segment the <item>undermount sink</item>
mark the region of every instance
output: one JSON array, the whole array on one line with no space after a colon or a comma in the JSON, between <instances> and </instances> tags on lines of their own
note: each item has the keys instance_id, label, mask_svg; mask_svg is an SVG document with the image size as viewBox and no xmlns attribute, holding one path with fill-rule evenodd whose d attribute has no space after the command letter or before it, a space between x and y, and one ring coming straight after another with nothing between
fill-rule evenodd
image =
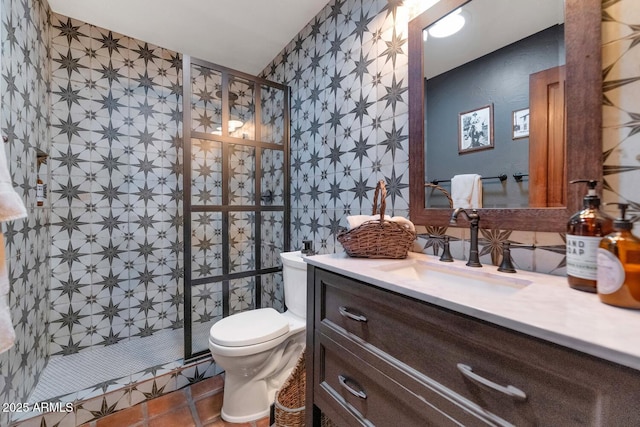
<instances>
[{"instance_id":1,"label":"undermount sink","mask_svg":"<svg viewBox=\"0 0 640 427\"><path fill-rule=\"evenodd\" d=\"M524 288L533 282L525 279L490 272L485 270L466 267L461 267L446 265L438 265L417 260L409 260L377 267L378 270L396 275L401 278L455 289L465 292L498 295L510 295Z\"/></svg>"}]
</instances>

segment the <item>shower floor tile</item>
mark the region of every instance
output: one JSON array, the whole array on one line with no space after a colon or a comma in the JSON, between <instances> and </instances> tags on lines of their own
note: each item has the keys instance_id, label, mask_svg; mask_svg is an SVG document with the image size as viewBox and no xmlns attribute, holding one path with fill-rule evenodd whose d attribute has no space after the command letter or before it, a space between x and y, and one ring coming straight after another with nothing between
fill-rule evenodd
<instances>
[{"instance_id":1,"label":"shower floor tile","mask_svg":"<svg viewBox=\"0 0 640 427\"><path fill-rule=\"evenodd\" d=\"M184 354L183 349L183 330L162 330L148 337L131 339L127 341L104 347L95 347L90 350L67 356L52 356L49 361L30 397L30 402L42 402L65 396L64 401L71 401L78 397L78 393L82 393L82 398L90 397L93 389L97 395L128 383L132 375L149 371L150 375L153 368L183 359Z\"/></svg>"}]
</instances>

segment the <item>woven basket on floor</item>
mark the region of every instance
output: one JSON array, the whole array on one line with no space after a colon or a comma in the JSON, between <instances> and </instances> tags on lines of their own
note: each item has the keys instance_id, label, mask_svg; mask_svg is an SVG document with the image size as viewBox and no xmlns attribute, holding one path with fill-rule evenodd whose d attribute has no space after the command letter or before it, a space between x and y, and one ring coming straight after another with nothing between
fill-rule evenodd
<instances>
[{"instance_id":1,"label":"woven basket on floor","mask_svg":"<svg viewBox=\"0 0 640 427\"><path fill-rule=\"evenodd\" d=\"M275 427L301 427L305 425L305 390L306 384L305 357L303 352L296 364L292 372L283 385L277 392L275 400Z\"/></svg>"},{"instance_id":2,"label":"woven basket on floor","mask_svg":"<svg viewBox=\"0 0 640 427\"><path fill-rule=\"evenodd\" d=\"M416 233L403 225L384 219L386 191L385 183L381 180L377 184L374 195L373 208L373 215L377 215L377 201L380 194L380 219L368 221L349 230L339 233L337 239L342 245L349 256L367 258L389 258L396 259L405 258L416 237Z\"/></svg>"},{"instance_id":3,"label":"woven basket on floor","mask_svg":"<svg viewBox=\"0 0 640 427\"><path fill-rule=\"evenodd\" d=\"M321 415L321 427L337 427L337 425L333 423L333 421L327 417L323 412Z\"/></svg>"}]
</instances>

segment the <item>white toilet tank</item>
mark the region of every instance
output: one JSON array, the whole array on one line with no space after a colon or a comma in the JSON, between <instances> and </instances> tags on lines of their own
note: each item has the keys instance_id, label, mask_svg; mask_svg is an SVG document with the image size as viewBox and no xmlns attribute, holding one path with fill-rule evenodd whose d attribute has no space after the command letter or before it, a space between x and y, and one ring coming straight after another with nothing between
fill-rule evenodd
<instances>
[{"instance_id":1,"label":"white toilet tank","mask_svg":"<svg viewBox=\"0 0 640 427\"><path fill-rule=\"evenodd\" d=\"M283 265L283 271L284 291L285 303L288 311L301 318L306 319L306 302L307 280L307 264L303 259L299 250L295 252L285 252L280 254Z\"/></svg>"}]
</instances>

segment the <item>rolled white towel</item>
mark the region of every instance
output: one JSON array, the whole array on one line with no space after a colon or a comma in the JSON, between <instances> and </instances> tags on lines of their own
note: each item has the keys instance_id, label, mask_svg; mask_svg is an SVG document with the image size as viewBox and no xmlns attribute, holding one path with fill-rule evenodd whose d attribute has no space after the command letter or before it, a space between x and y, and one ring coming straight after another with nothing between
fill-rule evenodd
<instances>
[{"instance_id":1,"label":"rolled white towel","mask_svg":"<svg viewBox=\"0 0 640 427\"><path fill-rule=\"evenodd\" d=\"M379 220L381 215L353 215L351 216L347 216L347 221L349 225L349 230L359 226L368 221L375 220ZM383 217L387 220L391 220L391 218L388 214Z\"/></svg>"},{"instance_id":2,"label":"rolled white towel","mask_svg":"<svg viewBox=\"0 0 640 427\"><path fill-rule=\"evenodd\" d=\"M413 232L415 232L415 226L409 219L399 216L395 216L390 219L390 220L405 226L407 228Z\"/></svg>"},{"instance_id":3,"label":"rolled white towel","mask_svg":"<svg viewBox=\"0 0 640 427\"><path fill-rule=\"evenodd\" d=\"M359 226L368 221L381 219L379 215L355 215L351 216L347 216L347 220L349 224L349 228L352 229ZM400 224L404 226L413 232L415 232L415 227L413 223L408 219L404 217L398 216L390 217L388 214L383 217L387 220L395 222Z\"/></svg>"}]
</instances>

